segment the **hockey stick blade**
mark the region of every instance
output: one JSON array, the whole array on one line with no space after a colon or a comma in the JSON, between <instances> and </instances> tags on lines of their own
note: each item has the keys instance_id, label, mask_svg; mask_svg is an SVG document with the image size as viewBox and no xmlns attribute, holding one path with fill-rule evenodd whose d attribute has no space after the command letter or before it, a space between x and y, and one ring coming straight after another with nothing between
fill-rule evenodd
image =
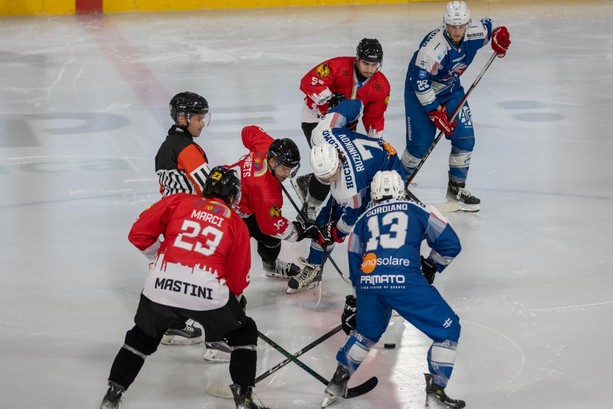
<instances>
[{"instance_id":1,"label":"hockey stick blade","mask_svg":"<svg viewBox=\"0 0 613 409\"><path fill-rule=\"evenodd\" d=\"M377 386L378 382L378 377L372 377L365 382L354 387L349 388L344 396L345 399L349 399L357 397L365 394L371 391Z\"/></svg>"}]
</instances>

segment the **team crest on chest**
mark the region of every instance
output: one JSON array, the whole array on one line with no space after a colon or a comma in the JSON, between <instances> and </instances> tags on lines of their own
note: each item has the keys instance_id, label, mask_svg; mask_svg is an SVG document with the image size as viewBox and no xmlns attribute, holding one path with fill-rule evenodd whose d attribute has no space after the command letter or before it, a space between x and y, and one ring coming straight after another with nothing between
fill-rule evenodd
<instances>
[{"instance_id":1,"label":"team crest on chest","mask_svg":"<svg viewBox=\"0 0 613 409\"><path fill-rule=\"evenodd\" d=\"M270 208L268 212L269 212L270 216L275 217L281 217L282 213L282 211L279 207L275 206L274 206Z\"/></svg>"}]
</instances>

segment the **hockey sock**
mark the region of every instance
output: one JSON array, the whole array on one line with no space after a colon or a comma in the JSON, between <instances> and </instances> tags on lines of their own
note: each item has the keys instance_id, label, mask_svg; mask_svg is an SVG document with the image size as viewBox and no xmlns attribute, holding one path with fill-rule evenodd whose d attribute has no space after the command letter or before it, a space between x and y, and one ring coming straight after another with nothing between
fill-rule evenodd
<instances>
[{"instance_id":1,"label":"hockey sock","mask_svg":"<svg viewBox=\"0 0 613 409\"><path fill-rule=\"evenodd\" d=\"M348 369L350 374L353 374L358 368L367 355L371 348L376 342L368 338L354 330L351 333L343 347L338 352L336 358L340 365Z\"/></svg>"},{"instance_id":2,"label":"hockey sock","mask_svg":"<svg viewBox=\"0 0 613 409\"><path fill-rule=\"evenodd\" d=\"M143 365L145 360L145 355L138 353L132 348L125 345L118 352L112 365L108 380L117 383L122 386L127 390L135 379Z\"/></svg>"},{"instance_id":3,"label":"hockey sock","mask_svg":"<svg viewBox=\"0 0 613 409\"><path fill-rule=\"evenodd\" d=\"M243 347L235 347L231 354L229 370L232 381L236 384L243 386L254 386L255 382L257 358L257 354L255 350L255 345L253 349L243 349Z\"/></svg>"},{"instance_id":4,"label":"hockey sock","mask_svg":"<svg viewBox=\"0 0 613 409\"><path fill-rule=\"evenodd\" d=\"M434 375L434 384L439 386L445 388L453 370L456 357L457 342L449 340L441 342L433 342L428 352L427 360L430 373Z\"/></svg>"}]
</instances>

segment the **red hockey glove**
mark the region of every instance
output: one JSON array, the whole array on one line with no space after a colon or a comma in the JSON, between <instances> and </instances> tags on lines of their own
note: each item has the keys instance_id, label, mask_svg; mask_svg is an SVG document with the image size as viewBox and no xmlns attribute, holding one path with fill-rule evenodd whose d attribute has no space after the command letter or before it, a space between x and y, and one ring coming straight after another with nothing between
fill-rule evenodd
<instances>
[{"instance_id":1,"label":"red hockey glove","mask_svg":"<svg viewBox=\"0 0 613 409\"><path fill-rule=\"evenodd\" d=\"M338 231L336 226L336 222L330 222L319 229L321 233L317 241L319 245L323 246L327 246L332 244L336 242L337 243L342 243L346 237Z\"/></svg>"},{"instance_id":2,"label":"red hockey glove","mask_svg":"<svg viewBox=\"0 0 613 409\"><path fill-rule=\"evenodd\" d=\"M444 132L446 136L450 136L452 134L457 122L454 118L450 123L447 116L447 111L444 105L441 110L434 110L428 113L430 119L438 129Z\"/></svg>"},{"instance_id":3,"label":"red hockey glove","mask_svg":"<svg viewBox=\"0 0 613 409\"><path fill-rule=\"evenodd\" d=\"M500 26L493 30L492 35L491 44L492 48L497 54L500 59L505 56L508 50L511 43L510 38L510 34L505 26Z\"/></svg>"}]
</instances>

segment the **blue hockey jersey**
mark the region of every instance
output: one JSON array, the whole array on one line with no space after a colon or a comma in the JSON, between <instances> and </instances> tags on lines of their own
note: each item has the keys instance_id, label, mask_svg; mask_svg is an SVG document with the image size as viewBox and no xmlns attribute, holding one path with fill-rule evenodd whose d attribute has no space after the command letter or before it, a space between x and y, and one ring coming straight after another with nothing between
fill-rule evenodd
<instances>
[{"instance_id":1,"label":"blue hockey jersey","mask_svg":"<svg viewBox=\"0 0 613 409\"><path fill-rule=\"evenodd\" d=\"M364 211L370 198L370 184L376 172L380 170L396 170L404 179L406 175L396 151L391 144L381 139L376 139L350 130L344 125L358 119L362 108L362 103L358 100L347 100L342 102L330 111L313 131L311 141L313 145L327 143L331 144L340 151L345 160L342 166L342 177L330 184L330 191L333 198L343 209L343 213L337 224L338 230L344 235L348 234L357 217Z\"/></svg>"},{"instance_id":2,"label":"blue hockey jersey","mask_svg":"<svg viewBox=\"0 0 613 409\"><path fill-rule=\"evenodd\" d=\"M388 200L371 206L359 217L354 226L348 242L348 253L350 277L357 294L363 293L374 294L400 293L417 280L425 280L422 275L420 253L421 244L424 239L431 249L429 259L440 273L454 260L462 248L458 236L442 214L435 209L407 200Z\"/></svg>"},{"instance_id":3,"label":"blue hockey jersey","mask_svg":"<svg viewBox=\"0 0 613 409\"><path fill-rule=\"evenodd\" d=\"M472 62L478 50L489 42L492 31L492 21L486 18L476 22L472 22L467 29L462 42L459 47L453 45L445 31L445 27L441 26L428 34L422 41L419 48L414 54L409 64L406 76L405 87L405 93L410 90L414 92L424 109L429 112L435 109L451 94L460 87L460 77Z\"/></svg>"}]
</instances>

